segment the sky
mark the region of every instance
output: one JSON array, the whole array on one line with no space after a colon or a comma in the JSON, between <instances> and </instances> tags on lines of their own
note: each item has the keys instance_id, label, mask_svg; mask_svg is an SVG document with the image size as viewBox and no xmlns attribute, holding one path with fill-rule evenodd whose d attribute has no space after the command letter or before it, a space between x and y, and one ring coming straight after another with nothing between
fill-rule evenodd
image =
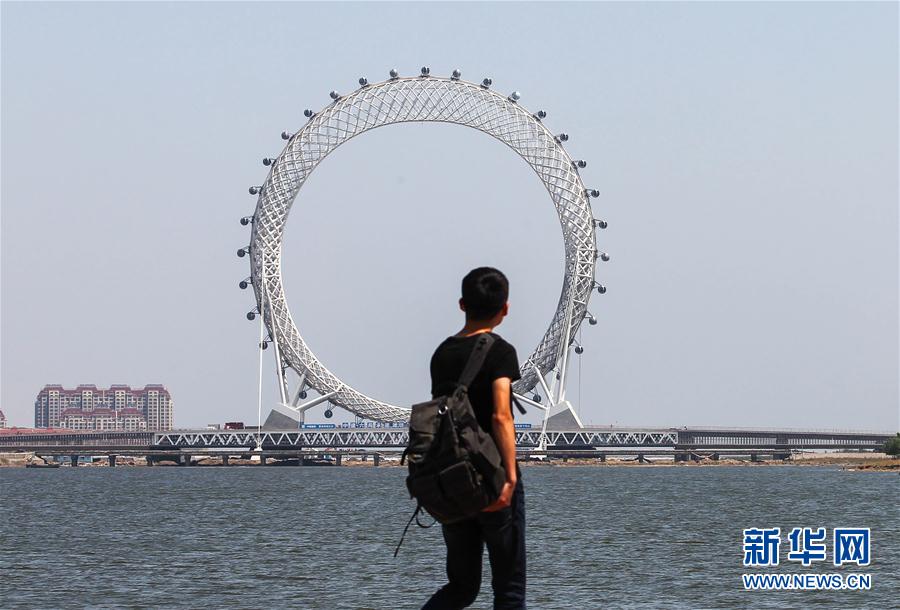
<instances>
[{"instance_id":1,"label":"sky","mask_svg":"<svg viewBox=\"0 0 900 610\"><path fill-rule=\"evenodd\" d=\"M773 427L882 430L900 429L898 292L898 4L894 3L404 3L182 3L2 3L0 246L0 407L13 425L32 425L34 397L44 384L164 383L173 394L177 427L257 418L257 325L244 317L256 304L237 284L249 274L248 259L235 256L250 234L238 221L256 205L246 189L267 175L260 160L283 149L280 133L304 125L303 109L326 107L330 90L350 92L361 75L377 83L393 68L412 76L424 65L440 76L459 68L468 81L491 77L498 92L520 91L525 108L547 110L549 128L570 134L567 151L589 162L581 176L602 195L592 201L594 215L610 223L597 242L612 258L596 270L608 293L592 295L589 308L599 321L580 332L585 352L572 363L568 395L585 422L596 425ZM345 144L319 166L298 195L287 226L283 262L285 289L298 328L321 361L357 390L403 406L429 398L428 361L435 346L462 324L457 302L460 278L473 266L495 265L511 278L510 315L497 330L526 358L547 328L562 286L563 250L559 221L536 175L520 158L489 136L459 126L413 124L378 129ZM277 398L271 349L264 358L264 414ZM307 421L325 421L318 406Z\"/></svg>"}]
</instances>

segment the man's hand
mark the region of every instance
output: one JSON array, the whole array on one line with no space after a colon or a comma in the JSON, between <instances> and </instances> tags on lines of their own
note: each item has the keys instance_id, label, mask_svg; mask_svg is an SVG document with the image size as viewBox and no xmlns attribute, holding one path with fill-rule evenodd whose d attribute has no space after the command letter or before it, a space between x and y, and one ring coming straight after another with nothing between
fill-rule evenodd
<instances>
[{"instance_id":1,"label":"man's hand","mask_svg":"<svg viewBox=\"0 0 900 610\"><path fill-rule=\"evenodd\" d=\"M507 480L504 485L498 498L491 504L485 508L484 508L482 512L495 512L510 506L514 490L516 485L516 481L511 481Z\"/></svg>"}]
</instances>

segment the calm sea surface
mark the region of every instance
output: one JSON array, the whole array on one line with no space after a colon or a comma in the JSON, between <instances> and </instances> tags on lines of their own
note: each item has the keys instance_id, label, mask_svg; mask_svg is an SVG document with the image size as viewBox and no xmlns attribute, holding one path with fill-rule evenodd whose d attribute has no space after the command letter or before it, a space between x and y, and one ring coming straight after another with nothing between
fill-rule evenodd
<instances>
[{"instance_id":1,"label":"calm sea surface","mask_svg":"<svg viewBox=\"0 0 900 610\"><path fill-rule=\"evenodd\" d=\"M412 507L404 492L403 469L334 467L120 468L0 469L0 608L128 607L133 608L418 608L443 580L442 545L439 529L411 529L397 560L391 554ZM896 473L849 472L820 467L536 467L524 468L528 525L529 605L533 609L658 608L896 608L900 602L900 476ZM807 569L786 561L783 542L781 565L770 572L871 572L872 591L748 593L741 588L742 527L791 527L836 527L872 527L873 563L868 569L836 568L828 562ZM487 576L475 608L492 606Z\"/></svg>"}]
</instances>

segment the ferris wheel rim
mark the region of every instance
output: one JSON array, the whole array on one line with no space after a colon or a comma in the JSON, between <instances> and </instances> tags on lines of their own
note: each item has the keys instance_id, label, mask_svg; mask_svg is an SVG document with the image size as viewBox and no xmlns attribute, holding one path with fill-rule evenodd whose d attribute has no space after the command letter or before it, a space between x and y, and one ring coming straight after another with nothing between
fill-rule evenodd
<instances>
[{"instance_id":1,"label":"ferris wheel rim","mask_svg":"<svg viewBox=\"0 0 900 610\"><path fill-rule=\"evenodd\" d=\"M508 99L485 86L454 78L425 77L394 78L375 84L367 83L345 97L332 93L333 102L310 117L305 126L288 138L284 148L270 164L270 172L258 190L259 195L253 221L250 247L251 275L258 310L286 364L320 395L330 395L328 401L360 416L385 421L406 418L410 409L372 398L346 384L322 364L303 339L287 305L280 268L284 229L289 213L309 175L330 154L347 141L379 127L412 122L441 122L474 128L506 144L538 174L552 199L560 220L566 252L563 284L556 312L537 349L522 363L521 378L513 387L518 394L529 391L551 370L547 363L568 348L587 313L587 304L594 285L594 270L597 253L590 201L574 162L561 144L565 140L553 135L538 117L527 113L511 95ZM438 106L447 103L443 96L451 94L461 99L456 110L466 113L460 117L452 107L442 108L443 114L434 114ZM386 108L394 115L381 116L380 96L401 108ZM482 109L490 121L479 123ZM537 154L529 144L542 145ZM570 342L562 346L566 329ZM403 109L408 100L417 107Z\"/></svg>"}]
</instances>

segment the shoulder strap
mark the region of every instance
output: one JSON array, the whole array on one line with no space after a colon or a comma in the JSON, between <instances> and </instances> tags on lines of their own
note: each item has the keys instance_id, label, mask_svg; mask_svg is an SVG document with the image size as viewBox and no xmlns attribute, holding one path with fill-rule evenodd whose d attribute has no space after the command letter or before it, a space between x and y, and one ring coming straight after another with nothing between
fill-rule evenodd
<instances>
[{"instance_id":1,"label":"shoulder strap","mask_svg":"<svg viewBox=\"0 0 900 610\"><path fill-rule=\"evenodd\" d=\"M459 385L468 387L481 368L486 357L487 353L494 342L494 337L487 333L482 333L478 338L461 375L458 381Z\"/></svg>"}]
</instances>

